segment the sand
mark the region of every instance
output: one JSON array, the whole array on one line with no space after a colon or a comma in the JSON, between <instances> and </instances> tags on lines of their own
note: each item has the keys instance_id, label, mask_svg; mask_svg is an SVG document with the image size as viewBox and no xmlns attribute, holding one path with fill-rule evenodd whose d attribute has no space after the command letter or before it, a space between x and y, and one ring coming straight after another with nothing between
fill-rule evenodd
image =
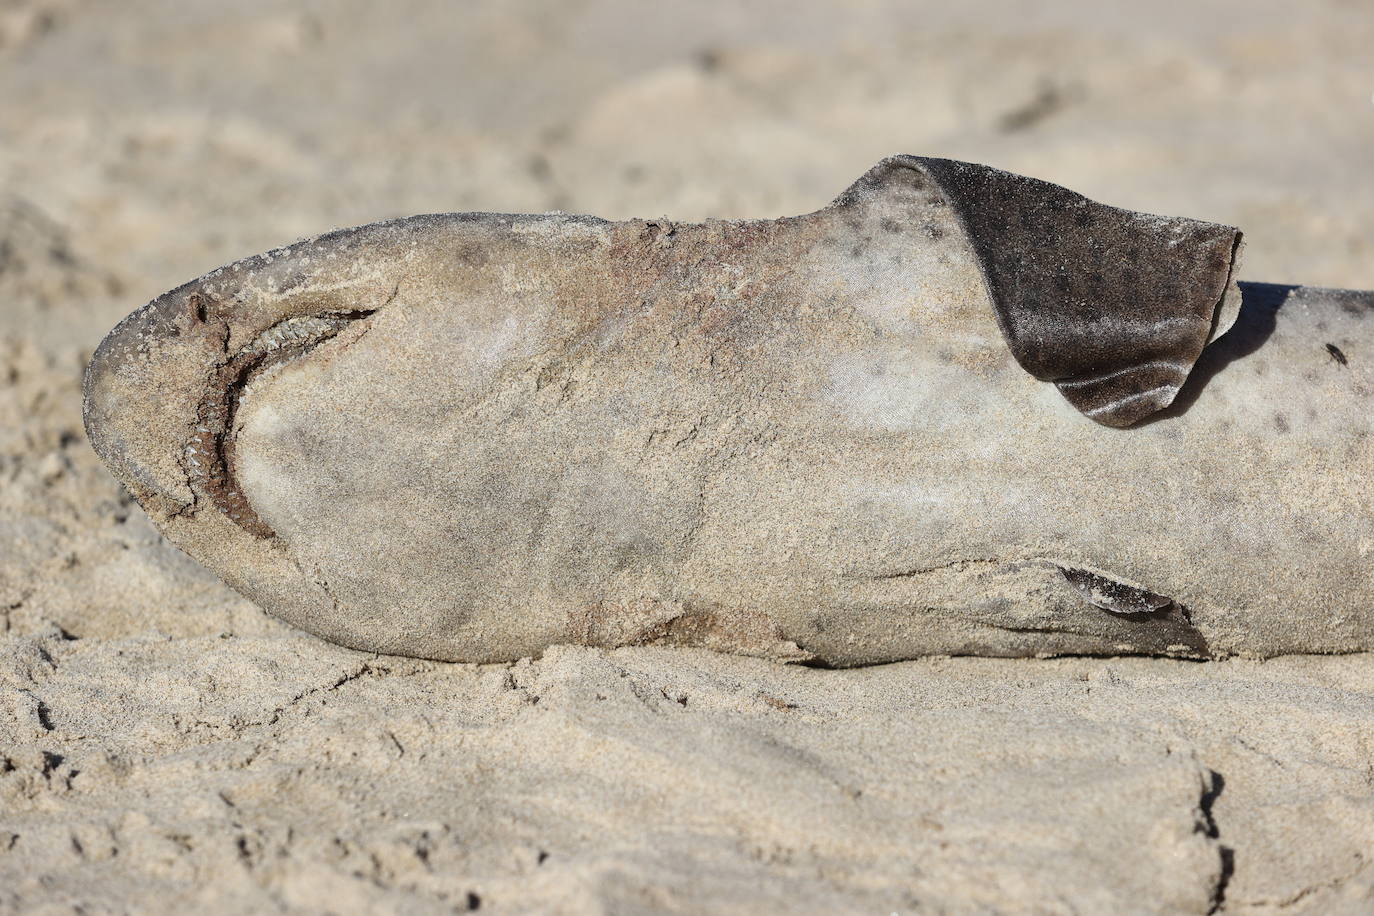
<instances>
[{"instance_id":1,"label":"sand","mask_svg":"<svg viewBox=\"0 0 1374 916\"><path fill-rule=\"evenodd\" d=\"M1372 12L1361 2L1178 2L1131 8L1078 0L1031 12L1019 4L798 4L472 3L283 5L23 0L0 6L0 911L25 912L742 912L1369 912L1374 899L1374 661L1362 655L1200 663L1149 659L935 659L834 672L692 650L559 648L513 665L448 665L341 650L275 622L162 540L94 457L80 429L79 371L105 330L135 306L226 261L330 228L432 210L567 211L611 216L766 217L814 210L884 154L908 152L973 160L1059 182L1106 203L1242 226L1248 243L1241 279L1374 289Z\"/></svg>"}]
</instances>

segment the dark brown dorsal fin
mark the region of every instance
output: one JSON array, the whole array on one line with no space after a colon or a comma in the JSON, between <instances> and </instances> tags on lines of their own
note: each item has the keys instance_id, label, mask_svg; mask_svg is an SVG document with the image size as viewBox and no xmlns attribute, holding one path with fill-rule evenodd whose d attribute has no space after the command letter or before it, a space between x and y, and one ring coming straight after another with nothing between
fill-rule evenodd
<instances>
[{"instance_id":1,"label":"dark brown dorsal fin","mask_svg":"<svg viewBox=\"0 0 1374 916\"><path fill-rule=\"evenodd\" d=\"M1170 405L1208 341L1229 326L1232 299L1227 295L1241 234L1236 228L1179 217L1161 217L1102 205L1057 185L984 166L938 158L896 157L887 163L919 168L934 180L956 212L977 255L997 317L1014 358L1037 379L1055 382L1071 404L1090 418L1112 427L1126 427Z\"/></svg>"}]
</instances>

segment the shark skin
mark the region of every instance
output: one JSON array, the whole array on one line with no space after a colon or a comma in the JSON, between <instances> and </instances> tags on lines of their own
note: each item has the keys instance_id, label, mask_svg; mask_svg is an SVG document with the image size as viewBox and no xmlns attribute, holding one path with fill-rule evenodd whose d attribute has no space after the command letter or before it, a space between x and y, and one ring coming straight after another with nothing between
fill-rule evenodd
<instances>
[{"instance_id":1,"label":"shark skin","mask_svg":"<svg viewBox=\"0 0 1374 916\"><path fill-rule=\"evenodd\" d=\"M117 325L93 356L85 381L85 419L92 446L170 540L272 614L328 640L364 650L467 662L514 660L558 643L690 645L821 665L861 665L934 654L1251 656L1374 649L1374 468L1368 352L1374 293L1235 282L1242 235L1230 226L1116 210L1044 182L966 163L897 155L878 164L828 207L799 217L690 224L549 214L439 214L344 229L232 264L162 295Z\"/></svg>"}]
</instances>

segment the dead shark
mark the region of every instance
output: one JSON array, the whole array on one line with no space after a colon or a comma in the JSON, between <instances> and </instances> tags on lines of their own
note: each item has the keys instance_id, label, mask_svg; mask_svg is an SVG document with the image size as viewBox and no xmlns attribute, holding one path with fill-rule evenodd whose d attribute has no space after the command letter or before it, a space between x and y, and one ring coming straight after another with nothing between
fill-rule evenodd
<instances>
[{"instance_id":1,"label":"dead shark","mask_svg":"<svg viewBox=\"0 0 1374 916\"><path fill-rule=\"evenodd\" d=\"M370 651L474 662L518 659L557 643L690 645L832 666L876 663L932 654L1253 656L1374 649L1374 465L1368 351L1374 293L1235 282L1242 233L1231 226L1117 210L1042 181L955 161L897 155L879 163L826 208L799 217L692 224L565 215L441 214L395 220L327 234L231 264L157 298L114 327L92 358L85 380L85 422L92 445L168 538L269 612L328 640Z\"/></svg>"}]
</instances>

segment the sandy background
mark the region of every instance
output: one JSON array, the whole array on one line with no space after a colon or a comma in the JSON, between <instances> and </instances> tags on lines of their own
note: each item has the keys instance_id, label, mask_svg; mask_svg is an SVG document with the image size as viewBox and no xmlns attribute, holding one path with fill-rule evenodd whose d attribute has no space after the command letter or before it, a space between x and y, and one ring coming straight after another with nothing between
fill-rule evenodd
<instances>
[{"instance_id":1,"label":"sandy background","mask_svg":"<svg viewBox=\"0 0 1374 916\"><path fill-rule=\"evenodd\" d=\"M1371 913L1374 904L1374 659L1364 656L1196 664L1142 659L930 660L844 672L798 669L695 651L558 649L512 666L451 666L344 651L278 625L163 542L94 458L80 429L79 370L105 330L139 303L226 261L338 226L427 211L564 209L608 216L777 216L820 207L884 154L906 152L976 160L1060 182L1109 203L1236 224L1248 231L1245 279L1374 288L1374 9L1367 0L1012 3L562 2L218 3L175 0L0 0L0 912L964 912Z\"/></svg>"}]
</instances>

